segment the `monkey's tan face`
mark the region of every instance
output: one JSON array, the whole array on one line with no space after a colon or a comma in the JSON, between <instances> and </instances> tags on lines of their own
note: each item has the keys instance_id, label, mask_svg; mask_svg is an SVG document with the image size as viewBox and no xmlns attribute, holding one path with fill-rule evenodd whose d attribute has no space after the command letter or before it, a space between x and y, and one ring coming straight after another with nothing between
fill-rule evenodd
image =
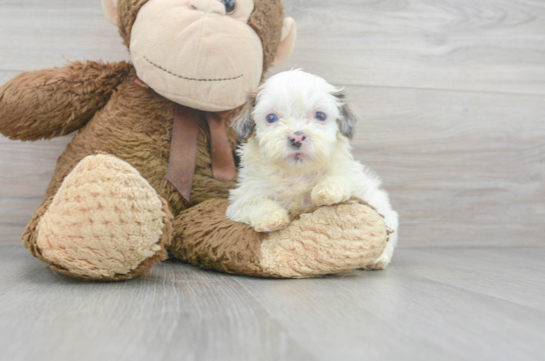
<instances>
[{"instance_id":1,"label":"monkey's tan face","mask_svg":"<svg viewBox=\"0 0 545 361\"><path fill-rule=\"evenodd\" d=\"M171 100L180 104L205 111L221 111L233 109L244 104L248 90L258 87L263 69L263 49L260 38L247 23L254 8L253 0L222 1L218 0L151 0L142 7L132 28L130 50L133 62L139 78L158 93Z\"/></svg>"}]
</instances>

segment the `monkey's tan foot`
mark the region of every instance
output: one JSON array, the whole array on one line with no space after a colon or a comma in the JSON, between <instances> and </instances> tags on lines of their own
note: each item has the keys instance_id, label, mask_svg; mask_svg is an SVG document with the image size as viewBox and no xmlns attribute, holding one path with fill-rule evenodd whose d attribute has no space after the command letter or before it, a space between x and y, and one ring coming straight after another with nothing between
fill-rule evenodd
<instances>
[{"instance_id":1,"label":"monkey's tan foot","mask_svg":"<svg viewBox=\"0 0 545 361\"><path fill-rule=\"evenodd\" d=\"M260 232L273 232L285 228L289 224L290 220L288 212L285 210L278 210L266 214L260 217L251 223L255 231Z\"/></svg>"},{"instance_id":2,"label":"monkey's tan foot","mask_svg":"<svg viewBox=\"0 0 545 361\"><path fill-rule=\"evenodd\" d=\"M65 179L37 226L36 249L42 259L49 263L52 268L68 275L90 280L118 280L129 279L145 273L158 262L165 259L167 255L165 248L171 241L171 216L165 201L161 198L139 172L129 164L115 157L107 155L97 155L84 158Z\"/></svg>"},{"instance_id":3,"label":"monkey's tan foot","mask_svg":"<svg viewBox=\"0 0 545 361\"><path fill-rule=\"evenodd\" d=\"M350 197L350 194L339 184L333 181L326 181L326 182L319 184L312 189L311 198L312 204L316 206L323 206L332 205L347 201Z\"/></svg>"},{"instance_id":4,"label":"monkey's tan foot","mask_svg":"<svg viewBox=\"0 0 545 361\"><path fill-rule=\"evenodd\" d=\"M336 273L365 268L375 263L385 249L388 237L387 229L381 216L369 206L354 201L310 210L295 218L285 229L272 233L259 233L246 224L234 222L226 218L225 214L228 204L228 200L214 199L202 203L183 212L174 221L174 240L169 250L174 256L204 268L210 268L225 272L253 276L287 278L304 278Z\"/></svg>"},{"instance_id":5,"label":"monkey's tan foot","mask_svg":"<svg viewBox=\"0 0 545 361\"><path fill-rule=\"evenodd\" d=\"M271 273L283 277L296 278L316 276L347 271L360 268L364 268L379 258L386 245L387 233L383 220L374 210L367 206L356 202L352 202L317 208L313 213L304 213L291 223L286 229L269 235L268 239L264 240L261 246L262 259L260 264Z\"/></svg>"}]
</instances>

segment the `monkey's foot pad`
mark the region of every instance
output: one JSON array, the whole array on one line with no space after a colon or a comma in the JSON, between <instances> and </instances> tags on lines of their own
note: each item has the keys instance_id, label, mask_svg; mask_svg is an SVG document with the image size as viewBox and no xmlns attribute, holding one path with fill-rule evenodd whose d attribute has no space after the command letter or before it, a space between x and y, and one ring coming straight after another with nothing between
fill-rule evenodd
<instances>
[{"instance_id":1,"label":"monkey's foot pad","mask_svg":"<svg viewBox=\"0 0 545 361\"><path fill-rule=\"evenodd\" d=\"M386 227L381 216L368 206L355 201L351 201L331 206L317 207L297 216L293 220L285 229L270 233L256 232L250 225L230 221L225 215L229 200L213 199L202 203L187 210L175 220L174 227L183 238L183 242L174 242L169 251L176 257L202 267L215 269L224 272L254 276L286 278L306 278L348 271L369 266L375 263L385 249L388 237Z\"/></svg>"},{"instance_id":2,"label":"monkey's foot pad","mask_svg":"<svg viewBox=\"0 0 545 361\"><path fill-rule=\"evenodd\" d=\"M96 155L84 158L65 179L50 206L40 221L38 227L37 245L43 258L57 270L76 277L101 280L131 278L148 270L155 264L166 257L165 244L170 241L170 223L169 214L165 204L146 180L129 164L115 157L107 155Z\"/></svg>"},{"instance_id":3,"label":"monkey's foot pad","mask_svg":"<svg viewBox=\"0 0 545 361\"><path fill-rule=\"evenodd\" d=\"M290 278L310 277L346 271L364 267L378 259L384 250L387 239L387 233L382 218L374 210L367 206L356 202L349 202L332 206L316 208L312 213L303 213L285 229L271 234L261 245L261 266L273 275Z\"/></svg>"}]
</instances>

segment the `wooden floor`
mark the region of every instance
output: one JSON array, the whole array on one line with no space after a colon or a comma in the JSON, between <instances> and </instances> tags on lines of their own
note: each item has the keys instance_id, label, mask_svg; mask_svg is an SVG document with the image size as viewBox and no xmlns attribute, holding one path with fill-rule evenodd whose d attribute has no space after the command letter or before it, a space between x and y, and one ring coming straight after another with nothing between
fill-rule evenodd
<instances>
[{"instance_id":1,"label":"wooden floor","mask_svg":"<svg viewBox=\"0 0 545 361\"><path fill-rule=\"evenodd\" d=\"M271 360L309 361L314 360L469 360L518 360L545 360L545 249L469 249L400 250L391 268L381 272L357 271L333 277L305 280L268 280L231 276L199 270L179 262L167 262L157 267L149 277L125 283L109 284L82 283L44 269L44 265L29 255L21 246L2 246L0 250L0 361L34 360L79 361L114 360L119 361L208 360L212 361Z\"/></svg>"}]
</instances>

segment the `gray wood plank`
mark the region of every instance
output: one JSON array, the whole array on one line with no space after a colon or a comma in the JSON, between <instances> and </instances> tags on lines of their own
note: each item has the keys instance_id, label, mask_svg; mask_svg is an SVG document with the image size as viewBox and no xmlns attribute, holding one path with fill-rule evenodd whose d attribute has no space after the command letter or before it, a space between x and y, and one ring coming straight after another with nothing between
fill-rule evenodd
<instances>
[{"instance_id":1,"label":"gray wood plank","mask_svg":"<svg viewBox=\"0 0 545 361\"><path fill-rule=\"evenodd\" d=\"M545 15L545 4L534 0L476 0L427 2L420 0L371 1L347 0L333 2L319 1L285 0L287 13L298 20L299 37L294 56L280 69L289 69L294 66L323 75L337 83L359 85L469 90L516 93L545 94L545 70L541 63L545 53L545 29L542 25ZM62 64L64 60L102 59L110 61L128 59L127 51L122 45L114 27L106 21L101 11L99 1L50 1L46 2L25 0L21 1L4 1L0 6L0 51L3 55L0 70L28 70Z\"/></svg>"},{"instance_id":2,"label":"gray wood plank","mask_svg":"<svg viewBox=\"0 0 545 361\"><path fill-rule=\"evenodd\" d=\"M545 353L545 329L543 325L545 313L479 292L469 291L473 286L473 279L481 277L480 269L475 270L471 279L450 270L460 268L470 268L472 263L458 266L459 259L446 257L420 274L411 273L408 268L419 264L421 257L433 255L435 250L428 250L422 255L420 250L399 250L395 263L388 271L363 274L354 272L340 279L330 279L298 284L278 283L266 285L255 279L243 284L256 295L265 309L277 316L283 326L291 330L293 337L326 359L338 359L447 360L529 359L540 360ZM499 283L523 297L533 298L523 289L518 289L506 280ZM448 274L455 286L439 281L432 280L435 273ZM491 263L485 273L492 273L502 268L502 263ZM533 250L526 250L523 257L515 258L515 262L520 261L532 254ZM528 273L521 272L517 275L523 280ZM522 281L528 289L536 285ZM544 250L540 250L535 257L542 257ZM542 298L535 298L534 303L542 302ZM366 350L364 357L361 353L362 348ZM293 307L285 307L286 302ZM363 333L362 328L371 334ZM500 250L506 253L510 250Z\"/></svg>"},{"instance_id":3,"label":"gray wood plank","mask_svg":"<svg viewBox=\"0 0 545 361\"><path fill-rule=\"evenodd\" d=\"M154 270L151 276L127 283L84 283L55 274L44 268L44 264L33 258L21 247L0 247L0 336L1 359L13 361L24 360L118 360L293 360L314 360L309 353L287 337L286 332L254 302L251 296L229 276L205 272L176 263L166 263Z\"/></svg>"},{"instance_id":4,"label":"gray wood plank","mask_svg":"<svg viewBox=\"0 0 545 361\"><path fill-rule=\"evenodd\" d=\"M17 76L17 75L21 73L18 71L0 70L0 84L2 85L6 83L8 81Z\"/></svg>"},{"instance_id":5,"label":"gray wood plank","mask_svg":"<svg viewBox=\"0 0 545 361\"><path fill-rule=\"evenodd\" d=\"M535 287L535 281L544 277L544 249L465 250L400 250L391 268L382 272L356 271L336 276L307 280L268 280L231 276L205 271L177 262L163 263L153 270L149 277L125 283L85 283L54 274L20 247L4 246L0 249L0 347L3 359L13 361L36 359L47 361L113 359L120 360L337 360L541 360L545 352L545 310L533 307L543 301L543 292L527 292ZM512 267L509 276L505 270L506 259L519 266ZM528 305L519 302L526 296Z\"/></svg>"},{"instance_id":6,"label":"gray wood plank","mask_svg":"<svg viewBox=\"0 0 545 361\"><path fill-rule=\"evenodd\" d=\"M69 61L82 60L94 60L117 61L130 59L127 49L122 45L122 41L115 26L108 22L102 12L100 1L96 0L76 1L31 1L25 0L15 2L9 1L0 3L0 53L2 57L0 61L0 70L19 71L26 71L62 65Z\"/></svg>"},{"instance_id":7,"label":"gray wood plank","mask_svg":"<svg viewBox=\"0 0 545 361\"><path fill-rule=\"evenodd\" d=\"M545 311L545 290L543 286L545 271L543 260L545 253L544 249L534 250L514 248L508 250L492 249L434 249L404 250L396 260L397 267L403 268L407 274L432 280L474 292L497 298L542 311ZM526 257L531 252L536 252L536 256Z\"/></svg>"},{"instance_id":8,"label":"gray wood plank","mask_svg":"<svg viewBox=\"0 0 545 361\"><path fill-rule=\"evenodd\" d=\"M401 218L400 244L407 246L454 246L469 247L492 246L545 246L545 186L545 98L541 96L515 96L502 94L384 88L348 87L349 98L360 119L353 145L356 157L377 171L382 177Z\"/></svg>"},{"instance_id":9,"label":"gray wood plank","mask_svg":"<svg viewBox=\"0 0 545 361\"><path fill-rule=\"evenodd\" d=\"M20 237L26 225L36 209L41 203L47 186L54 171L57 159L73 136L57 138L50 141L28 142L14 142L0 135L0 244L20 244Z\"/></svg>"},{"instance_id":10,"label":"gray wood plank","mask_svg":"<svg viewBox=\"0 0 545 361\"><path fill-rule=\"evenodd\" d=\"M545 2L532 0L441 0L437 1L407 0L378 1L372 0L346 0L338 1L314 0L286 0L288 14L297 20L299 32L296 50L290 61L281 68L301 67L310 72L320 74L337 83L356 85L445 89L531 94L545 94L545 68L542 63L545 55Z\"/></svg>"}]
</instances>

